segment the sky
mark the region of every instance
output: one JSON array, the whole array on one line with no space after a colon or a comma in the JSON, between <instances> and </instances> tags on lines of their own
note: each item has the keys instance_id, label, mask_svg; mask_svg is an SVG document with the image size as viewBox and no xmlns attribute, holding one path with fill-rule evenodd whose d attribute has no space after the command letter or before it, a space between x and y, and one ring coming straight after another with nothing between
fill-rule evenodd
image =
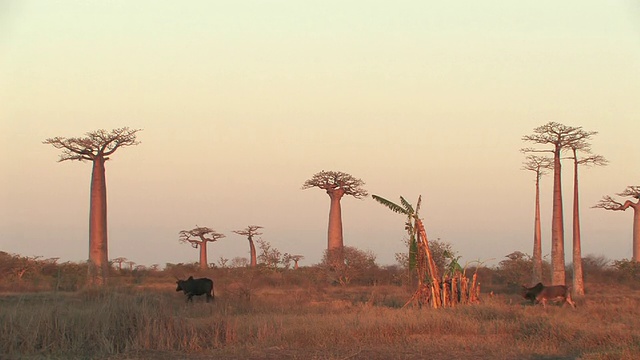
<instances>
[{"instance_id":1,"label":"sky","mask_svg":"<svg viewBox=\"0 0 640 360\"><path fill-rule=\"evenodd\" d=\"M623 260L632 256L632 213L590 208L605 195L612 195L640 182L640 3L636 1L351 1L62 1L0 0L0 250L25 256L59 257L61 261L85 261L88 257L88 218L91 163L57 162L60 151L41 142L50 137L78 137L96 129L137 128L140 145L119 149L106 164L108 204L109 258L124 257L140 265L198 262L198 250L178 242L178 232L200 226L208 226L227 236L209 246L209 262L248 256L248 240L232 232L256 224L264 227L261 238L284 253L304 255L301 265L318 264L327 245L329 197L322 189L301 189L303 183L321 170L345 172L363 180L367 191L396 202L401 195L413 203L422 195L421 215L429 238L449 242L465 264L476 260L495 265L513 251L533 253L534 173L522 170L524 137L549 120L595 132L592 150L611 161L607 167L580 168L582 254ZM395 264L394 253L406 251L403 218L370 199L344 198L342 202L344 244L373 252L381 265ZM548 175L541 183L543 254L549 259L552 181ZM564 162L565 252L570 263L571 243L572 168L569 160Z\"/></svg>"}]
</instances>

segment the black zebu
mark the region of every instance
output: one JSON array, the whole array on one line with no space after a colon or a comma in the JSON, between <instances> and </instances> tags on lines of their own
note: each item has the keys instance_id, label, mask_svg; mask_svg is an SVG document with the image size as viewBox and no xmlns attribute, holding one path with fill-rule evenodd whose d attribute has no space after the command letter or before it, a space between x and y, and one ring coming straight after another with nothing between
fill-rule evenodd
<instances>
[{"instance_id":1,"label":"black zebu","mask_svg":"<svg viewBox=\"0 0 640 360\"><path fill-rule=\"evenodd\" d=\"M206 295L206 300L208 303L210 299L215 301L215 297L213 287L213 281L208 278L201 278L195 279L191 276L186 280L177 280L177 286L176 291L183 291L186 296L187 294L187 302L189 301L193 302L192 298L194 295L198 296L202 295Z\"/></svg>"}]
</instances>

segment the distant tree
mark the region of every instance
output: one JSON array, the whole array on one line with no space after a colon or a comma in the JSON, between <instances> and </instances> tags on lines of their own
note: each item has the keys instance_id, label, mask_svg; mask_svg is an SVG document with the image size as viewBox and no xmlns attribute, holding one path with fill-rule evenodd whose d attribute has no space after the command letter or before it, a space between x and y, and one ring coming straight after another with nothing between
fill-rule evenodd
<instances>
[{"instance_id":1,"label":"distant tree","mask_svg":"<svg viewBox=\"0 0 640 360\"><path fill-rule=\"evenodd\" d=\"M133 261L126 261L125 263L129 266L129 270L132 271L133 271L134 267L135 264L137 264Z\"/></svg>"},{"instance_id":2,"label":"distant tree","mask_svg":"<svg viewBox=\"0 0 640 360\"><path fill-rule=\"evenodd\" d=\"M582 262L581 245L580 219L579 214L578 165L584 165L588 166L593 165L602 166L606 165L608 161L601 155L595 155L591 153L590 145L584 138L583 140L572 143L569 146L572 152L572 158L574 165L573 204L573 230L572 234L573 238L573 284L572 289L575 294L581 296L585 294L584 287L584 278ZM578 157L578 151L588 155L583 157ZM595 132L591 132L592 135L598 134Z\"/></svg>"},{"instance_id":3,"label":"distant tree","mask_svg":"<svg viewBox=\"0 0 640 360\"><path fill-rule=\"evenodd\" d=\"M630 207L634 210L633 227L633 257L631 261L640 262L640 186L629 186L622 192L617 194L618 196L625 197L631 197L637 199L635 203L630 200L626 200L623 204L617 201L609 195L603 197L598 204L595 205L594 208L601 208L606 210L623 211Z\"/></svg>"},{"instance_id":4,"label":"distant tree","mask_svg":"<svg viewBox=\"0 0 640 360\"><path fill-rule=\"evenodd\" d=\"M278 249L274 247L267 241L260 239L257 240L258 246L260 253L258 257L259 262L266 267L273 270L277 269L282 260L282 253Z\"/></svg>"},{"instance_id":5,"label":"distant tree","mask_svg":"<svg viewBox=\"0 0 640 360\"><path fill-rule=\"evenodd\" d=\"M585 131L580 127L572 127L553 122L550 122L534 129L534 134L530 135L524 136L522 140L541 145L551 145L552 149L544 149L526 148L521 150L526 153L531 152L549 152L553 153L554 162L553 167L554 175L553 198L552 235L552 267L553 271L552 278L552 284L557 285L564 285L566 281L565 274L564 233L562 198L561 165L561 154L568 149L570 145L590 138L596 132L589 132Z\"/></svg>"},{"instance_id":6,"label":"distant tree","mask_svg":"<svg viewBox=\"0 0 640 360\"><path fill-rule=\"evenodd\" d=\"M230 266L233 268L241 268L248 267L250 263L249 259L248 259L244 257L234 257L231 261Z\"/></svg>"},{"instance_id":7,"label":"distant tree","mask_svg":"<svg viewBox=\"0 0 640 360\"><path fill-rule=\"evenodd\" d=\"M58 162L70 160L85 161L91 161L93 164L90 195L89 235L89 257L88 276L90 285L105 285L109 274L107 226L107 207L105 163L116 150L123 147L138 145L139 143L136 139L136 133L141 129L131 129L124 127L110 131L100 130L86 133L86 137L67 138L63 137L48 138L42 143L51 145L58 149L63 149Z\"/></svg>"},{"instance_id":8,"label":"distant tree","mask_svg":"<svg viewBox=\"0 0 640 360\"><path fill-rule=\"evenodd\" d=\"M534 228L534 236L533 255L532 259L533 263L532 279L532 283L536 284L543 281L542 256L542 249L540 213L540 180L543 175L546 175L548 169L553 168L553 160L547 157L543 157L532 155L528 155L523 165L522 169L532 171L536 173L535 190L535 205Z\"/></svg>"},{"instance_id":9,"label":"distant tree","mask_svg":"<svg viewBox=\"0 0 640 360\"><path fill-rule=\"evenodd\" d=\"M532 273L532 260L530 256L519 251L516 251L505 256L507 259L500 261L498 268L498 272L506 283L510 286L517 286L524 285L531 278L530 274Z\"/></svg>"},{"instance_id":10,"label":"distant tree","mask_svg":"<svg viewBox=\"0 0 640 360\"><path fill-rule=\"evenodd\" d=\"M349 195L359 199L368 196L367 190L362 189L365 183L360 179L356 178L349 174L337 171L323 171L313 175L313 177L305 182L302 187L303 190L315 187L325 190L331 199L330 207L328 229L328 244L327 248L333 266L341 266L344 260L342 252L344 247L343 236L343 232L340 201L344 195Z\"/></svg>"},{"instance_id":11,"label":"distant tree","mask_svg":"<svg viewBox=\"0 0 640 360\"><path fill-rule=\"evenodd\" d=\"M208 265L207 256L207 242L214 242L226 236L208 227L201 227L197 226L190 230L183 230L179 232L179 241L182 243L189 243L194 248L200 248L200 260L199 265L201 270L207 269Z\"/></svg>"},{"instance_id":12,"label":"distant tree","mask_svg":"<svg viewBox=\"0 0 640 360\"><path fill-rule=\"evenodd\" d=\"M294 269L298 269L299 268L299 264L298 264L300 260L304 259L304 256L300 255L290 255L290 258L293 262L294 260Z\"/></svg>"},{"instance_id":13,"label":"distant tree","mask_svg":"<svg viewBox=\"0 0 640 360\"><path fill-rule=\"evenodd\" d=\"M348 285L355 281L363 283L371 282L366 278L375 272L373 271L378 268L376 261L376 257L373 252L361 250L350 246L344 246L344 266L332 270L331 255L328 249L325 253L321 263L322 267L329 270L327 273L330 279L342 285Z\"/></svg>"},{"instance_id":14,"label":"distant tree","mask_svg":"<svg viewBox=\"0 0 640 360\"><path fill-rule=\"evenodd\" d=\"M118 264L118 270L121 271L122 271L122 264L126 262L128 259L124 257L118 257L116 258L111 260L113 263Z\"/></svg>"},{"instance_id":15,"label":"distant tree","mask_svg":"<svg viewBox=\"0 0 640 360\"><path fill-rule=\"evenodd\" d=\"M250 266L255 268L257 265L257 259L256 248L253 240L253 236L262 235L262 233L258 231L263 228L262 226L252 225L248 225L245 229L239 230L234 230L233 232L240 235L246 236L248 240L250 248L250 257L251 261Z\"/></svg>"}]
</instances>

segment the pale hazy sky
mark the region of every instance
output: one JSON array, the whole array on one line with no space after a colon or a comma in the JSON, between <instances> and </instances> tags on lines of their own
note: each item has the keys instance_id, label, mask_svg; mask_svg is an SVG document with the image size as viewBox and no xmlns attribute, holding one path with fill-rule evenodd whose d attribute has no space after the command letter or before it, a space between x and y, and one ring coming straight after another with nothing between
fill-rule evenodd
<instances>
[{"instance_id":1,"label":"pale hazy sky","mask_svg":"<svg viewBox=\"0 0 640 360\"><path fill-rule=\"evenodd\" d=\"M593 150L611 160L608 167L581 169L582 252L614 259L631 258L632 213L590 209L602 196L622 191L627 185L640 185L640 3L633 1L194 1L0 1L0 251L83 262L88 256L89 163L57 162L59 151L41 141L54 136L75 137L96 129L141 128L139 146L120 149L107 164L109 258L122 256L144 265L198 261L197 250L178 242L178 231L206 225L228 236L209 247L209 261L248 255L247 240L231 232L253 224L264 226L262 238L284 252L304 255L303 265L318 263L326 244L329 198L321 189L300 190L303 182L320 170L344 171L364 180L368 191L395 201L401 195L413 202L423 195L422 213L429 238L449 241L465 261L503 258L512 251L532 252L534 193L534 173L522 171L521 137L549 120L600 132L593 140ZM376 253L380 264L393 264L395 252L405 251L403 218L373 201L346 197L342 200L345 244ZM542 178L543 254L550 253L551 177ZM564 162L566 253L571 254L571 162Z\"/></svg>"}]
</instances>

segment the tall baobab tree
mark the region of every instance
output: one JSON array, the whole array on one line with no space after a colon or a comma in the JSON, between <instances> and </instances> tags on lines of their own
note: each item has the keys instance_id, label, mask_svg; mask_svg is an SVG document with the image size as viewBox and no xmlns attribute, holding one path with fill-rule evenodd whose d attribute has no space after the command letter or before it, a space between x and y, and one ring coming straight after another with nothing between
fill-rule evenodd
<instances>
[{"instance_id":1,"label":"tall baobab tree","mask_svg":"<svg viewBox=\"0 0 640 360\"><path fill-rule=\"evenodd\" d=\"M90 193L89 236L89 242L88 279L90 284L100 286L106 284L109 271L107 225L107 207L106 184L105 163L114 152L120 148L137 145L136 134L141 129L131 129L125 127L114 129L108 132L104 129L86 133L84 137L76 137L70 138L60 137L48 138L42 143L51 145L63 151L58 162L70 160L89 161L93 162Z\"/></svg>"},{"instance_id":2,"label":"tall baobab tree","mask_svg":"<svg viewBox=\"0 0 640 360\"><path fill-rule=\"evenodd\" d=\"M582 140L569 145L572 152L572 158L574 165L573 203L572 241L573 239L573 284L572 288L575 295L584 296L584 280L582 264L579 207L578 172L579 165L593 165L602 166L606 165L608 161L601 155L595 155L591 153L590 145L586 140ZM583 152L588 156L579 157L577 152ZM592 135L597 134L594 131Z\"/></svg>"},{"instance_id":3,"label":"tall baobab tree","mask_svg":"<svg viewBox=\"0 0 640 360\"><path fill-rule=\"evenodd\" d=\"M580 127L573 127L553 122L550 122L534 129L534 134L524 136L522 140L541 145L551 145L552 149L546 149L526 148L521 150L526 153L531 152L549 152L553 153L553 166L554 178L553 193L552 230L551 258L552 264L552 285L562 285L566 284L565 271L564 232L562 196L561 167L561 154L568 149L569 145L590 137L595 133L585 131Z\"/></svg>"},{"instance_id":4,"label":"tall baobab tree","mask_svg":"<svg viewBox=\"0 0 640 360\"><path fill-rule=\"evenodd\" d=\"M522 169L532 171L536 173L535 190L535 205L534 228L533 262L532 284L536 284L543 281L542 264L541 232L540 211L540 180L542 176L547 174L547 170L551 168L553 163L551 158L532 155L528 155L523 165Z\"/></svg>"},{"instance_id":5,"label":"tall baobab tree","mask_svg":"<svg viewBox=\"0 0 640 360\"><path fill-rule=\"evenodd\" d=\"M633 227L633 256L632 260L636 262L640 262L640 186L629 186L622 192L617 194L618 196L635 198L638 201L634 202L627 200L623 203L617 201L609 195L603 197L598 204L595 205L594 208L602 208L606 210L623 211L630 207L634 210Z\"/></svg>"},{"instance_id":6,"label":"tall baobab tree","mask_svg":"<svg viewBox=\"0 0 640 360\"><path fill-rule=\"evenodd\" d=\"M193 248L200 248L199 265L200 269L204 270L208 268L207 253L207 242L214 242L226 236L208 227L201 227L197 226L193 229L189 230L183 230L179 232L179 241L182 243L190 243Z\"/></svg>"},{"instance_id":7,"label":"tall baobab tree","mask_svg":"<svg viewBox=\"0 0 640 360\"><path fill-rule=\"evenodd\" d=\"M251 225L246 228L242 230L234 230L233 232L240 235L246 236L248 240L250 248L250 267L257 267L257 261L256 248L253 240L253 236L262 235L262 233L258 231L264 227L261 226Z\"/></svg>"},{"instance_id":8,"label":"tall baobab tree","mask_svg":"<svg viewBox=\"0 0 640 360\"><path fill-rule=\"evenodd\" d=\"M349 195L359 199L369 196L367 191L363 189L364 182L360 179L356 178L349 174L337 171L323 171L313 175L313 177L305 182L302 187L303 190L315 187L325 190L330 198L330 207L328 229L328 245L327 250L329 255L329 259L333 266L340 266L343 262L343 250L344 246L343 237L343 232L340 201L344 195Z\"/></svg>"}]
</instances>

